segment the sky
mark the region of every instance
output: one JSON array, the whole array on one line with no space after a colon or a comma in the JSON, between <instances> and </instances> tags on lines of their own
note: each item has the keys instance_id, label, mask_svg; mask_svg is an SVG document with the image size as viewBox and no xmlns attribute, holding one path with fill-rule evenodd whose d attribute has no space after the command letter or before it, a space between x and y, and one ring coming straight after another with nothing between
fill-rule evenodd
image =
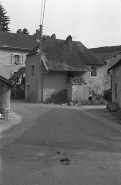
<instances>
[{"instance_id":1,"label":"sky","mask_svg":"<svg viewBox=\"0 0 121 185\"><path fill-rule=\"evenodd\" d=\"M83 44L88 48L100 47L107 46L112 46L121 45L121 0L46 0L44 15L43 24L43 35L49 35L56 34L56 38L61 39L66 39L67 35L71 35L73 40L79 41ZM38 29L41 22L42 17L44 0L1 0L1 3L4 7L7 12L6 16L7 14L10 18L11 23L9 25L11 32L15 33L19 28L24 29L22 28L27 28L30 34L36 33L36 29Z\"/></svg>"}]
</instances>

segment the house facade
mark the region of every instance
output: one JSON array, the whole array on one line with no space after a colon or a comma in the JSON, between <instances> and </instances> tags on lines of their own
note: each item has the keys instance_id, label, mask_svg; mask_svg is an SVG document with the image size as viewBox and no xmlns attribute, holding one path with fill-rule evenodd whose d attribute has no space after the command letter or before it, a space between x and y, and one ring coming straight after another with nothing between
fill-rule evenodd
<instances>
[{"instance_id":1,"label":"house facade","mask_svg":"<svg viewBox=\"0 0 121 185\"><path fill-rule=\"evenodd\" d=\"M7 118L9 117L10 109L10 103L11 89L13 84L8 80L0 75L0 115L4 117L8 117Z\"/></svg>"},{"instance_id":2,"label":"house facade","mask_svg":"<svg viewBox=\"0 0 121 185\"><path fill-rule=\"evenodd\" d=\"M112 86L111 84L112 88L112 101L115 102L121 109L121 54L116 55L115 58L114 56L112 60L114 60L114 64L108 69L108 72L110 72L112 77Z\"/></svg>"},{"instance_id":3,"label":"house facade","mask_svg":"<svg viewBox=\"0 0 121 185\"><path fill-rule=\"evenodd\" d=\"M53 38L47 39L43 39L42 46L42 54L40 55L39 49L39 45L32 51L27 55L25 71L25 96L26 100L37 102L45 102L51 95L56 93L64 89L68 89L68 96L71 101L79 101L83 98L82 94L84 94L84 98L88 98L90 95L90 89L94 89L100 92L101 80L99 85L99 80L101 75L100 68L104 65L103 61L97 58L81 43L72 41L72 37L68 36L65 40L61 40Z\"/></svg>"},{"instance_id":4,"label":"house facade","mask_svg":"<svg viewBox=\"0 0 121 185\"><path fill-rule=\"evenodd\" d=\"M34 48L37 44L36 38L32 36L23 34L10 33L8 32L0 31L0 75L8 79L18 71L21 67L25 66L26 55Z\"/></svg>"},{"instance_id":5,"label":"house facade","mask_svg":"<svg viewBox=\"0 0 121 185\"><path fill-rule=\"evenodd\" d=\"M118 46L108 46L96 48L94 48L88 49L93 53L94 53L95 56L103 60L104 62L105 60L106 65L101 68L101 73L102 73L101 77L102 75L101 81L103 81L103 86L105 90L111 89L111 76L109 72L107 75L107 70L113 65L115 61L114 59L119 53L120 55L121 50L121 46L120 45Z\"/></svg>"}]
</instances>

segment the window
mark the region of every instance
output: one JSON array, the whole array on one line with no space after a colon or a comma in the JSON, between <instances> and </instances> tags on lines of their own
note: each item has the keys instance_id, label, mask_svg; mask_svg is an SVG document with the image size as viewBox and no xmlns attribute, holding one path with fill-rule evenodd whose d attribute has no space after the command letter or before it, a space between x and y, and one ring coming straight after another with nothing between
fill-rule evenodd
<instances>
[{"instance_id":1,"label":"window","mask_svg":"<svg viewBox=\"0 0 121 185\"><path fill-rule=\"evenodd\" d=\"M19 64L20 56L18 55L14 55L14 64L18 64L17 65Z\"/></svg>"},{"instance_id":2,"label":"window","mask_svg":"<svg viewBox=\"0 0 121 185\"><path fill-rule=\"evenodd\" d=\"M97 68L95 67L91 67L91 76L93 77L97 77Z\"/></svg>"},{"instance_id":3,"label":"window","mask_svg":"<svg viewBox=\"0 0 121 185\"><path fill-rule=\"evenodd\" d=\"M32 70L32 76L34 76L34 65L31 66Z\"/></svg>"},{"instance_id":4,"label":"window","mask_svg":"<svg viewBox=\"0 0 121 185\"><path fill-rule=\"evenodd\" d=\"M11 54L11 64L22 65L23 63L23 55L17 54Z\"/></svg>"}]
</instances>

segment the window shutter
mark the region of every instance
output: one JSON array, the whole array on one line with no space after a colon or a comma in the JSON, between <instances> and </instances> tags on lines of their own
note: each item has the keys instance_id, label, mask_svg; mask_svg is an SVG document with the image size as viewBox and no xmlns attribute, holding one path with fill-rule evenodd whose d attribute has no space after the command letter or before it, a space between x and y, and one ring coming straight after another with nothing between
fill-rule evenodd
<instances>
[{"instance_id":1,"label":"window shutter","mask_svg":"<svg viewBox=\"0 0 121 185\"><path fill-rule=\"evenodd\" d=\"M21 53L20 58L19 64L20 63L22 66L23 62L23 55Z\"/></svg>"},{"instance_id":2,"label":"window shutter","mask_svg":"<svg viewBox=\"0 0 121 185\"><path fill-rule=\"evenodd\" d=\"M11 54L11 64L14 64L14 54Z\"/></svg>"}]
</instances>

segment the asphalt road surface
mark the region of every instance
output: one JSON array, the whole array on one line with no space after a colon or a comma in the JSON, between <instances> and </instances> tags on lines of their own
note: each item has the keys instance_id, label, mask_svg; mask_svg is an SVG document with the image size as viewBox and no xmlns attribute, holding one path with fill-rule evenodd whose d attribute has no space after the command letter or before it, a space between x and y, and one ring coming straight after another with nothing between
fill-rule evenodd
<instances>
[{"instance_id":1,"label":"asphalt road surface","mask_svg":"<svg viewBox=\"0 0 121 185\"><path fill-rule=\"evenodd\" d=\"M121 126L108 120L82 109L60 106L36 104L25 103L23 102L15 102L11 104L11 110L15 112L23 117L22 122L6 131L1 134L1 185L72 185L121 185Z\"/></svg>"}]
</instances>

